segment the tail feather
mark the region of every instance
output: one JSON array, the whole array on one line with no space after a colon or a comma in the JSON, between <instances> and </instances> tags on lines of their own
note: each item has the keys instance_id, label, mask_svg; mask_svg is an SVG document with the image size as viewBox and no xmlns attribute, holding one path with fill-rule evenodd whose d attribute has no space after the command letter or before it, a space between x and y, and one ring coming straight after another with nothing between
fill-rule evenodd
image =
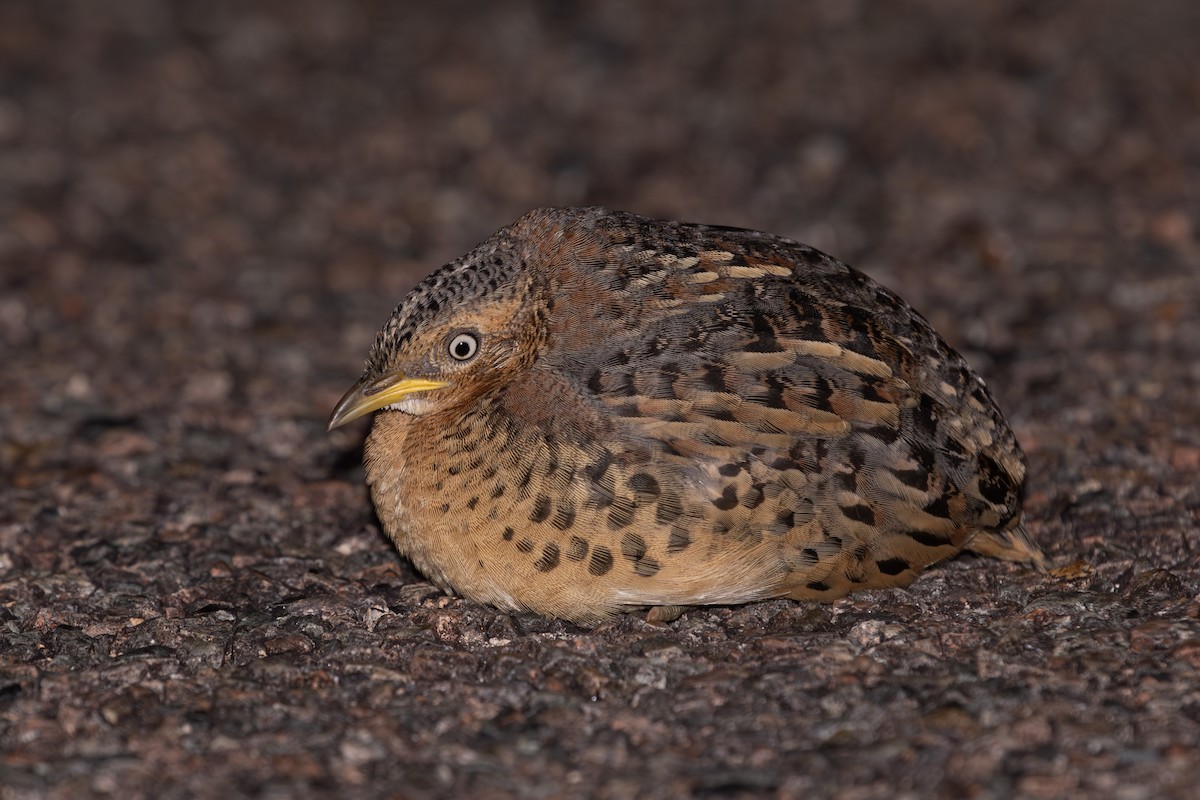
<instances>
[{"instance_id":1,"label":"tail feather","mask_svg":"<svg viewBox=\"0 0 1200 800\"><path fill-rule=\"evenodd\" d=\"M1029 564L1042 572L1046 571L1046 559L1044 553L1029 535L1018 516L1005 529L997 531L981 531L969 543L966 549L978 554L999 559Z\"/></svg>"}]
</instances>

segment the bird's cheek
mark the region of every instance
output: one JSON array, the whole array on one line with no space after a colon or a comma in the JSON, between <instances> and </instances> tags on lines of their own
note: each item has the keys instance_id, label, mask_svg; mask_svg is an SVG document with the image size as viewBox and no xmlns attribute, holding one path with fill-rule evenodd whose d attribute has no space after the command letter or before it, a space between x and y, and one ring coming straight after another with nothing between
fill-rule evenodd
<instances>
[{"instance_id":1,"label":"bird's cheek","mask_svg":"<svg viewBox=\"0 0 1200 800\"><path fill-rule=\"evenodd\" d=\"M538 353L538 346L534 341L514 337L506 339L501 342L497 343L495 363L497 368L509 370L519 370L529 367L536 360Z\"/></svg>"}]
</instances>

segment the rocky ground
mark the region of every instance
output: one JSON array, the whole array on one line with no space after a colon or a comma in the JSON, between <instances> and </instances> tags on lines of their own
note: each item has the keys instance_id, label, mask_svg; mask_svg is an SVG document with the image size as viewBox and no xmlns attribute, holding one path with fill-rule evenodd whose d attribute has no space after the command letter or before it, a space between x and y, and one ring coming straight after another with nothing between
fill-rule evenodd
<instances>
[{"instance_id":1,"label":"rocky ground","mask_svg":"<svg viewBox=\"0 0 1200 800\"><path fill-rule=\"evenodd\" d=\"M345 797L1191 797L1200 778L1200 151L1200 7L1190 0L819 2L386 3L31 0L0 5L0 798ZM514 617L440 594L392 552L362 488L362 423L326 434L328 410L357 375L373 333L410 284L532 206L595 203L664 216L771 230L818 245L883 280L923 311L986 377L1029 453L1029 526L1053 561L1048 575L968 557L934 570L908 590L865 594L827 606L786 602L693 611L665 628L630 617L591 632L533 616Z\"/></svg>"}]
</instances>

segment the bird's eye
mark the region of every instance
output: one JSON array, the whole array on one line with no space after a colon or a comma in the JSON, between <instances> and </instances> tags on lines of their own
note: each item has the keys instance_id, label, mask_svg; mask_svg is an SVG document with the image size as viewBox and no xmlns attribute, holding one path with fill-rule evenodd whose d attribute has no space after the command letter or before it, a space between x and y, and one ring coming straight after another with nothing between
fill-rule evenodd
<instances>
[{"instance_id":1,"label":"bird's eye","mask_svg":"<svg viewBox=\"0 0 1200 800\"><path fill-rule=\"evenodd\" d=\"M475 334L466 332L461 332L456 334L449 340L448 351L453 358L459 361L467 361L471 359L476 355L479 346L479 342L478 338Z\"/></svg>"}]
</instances>

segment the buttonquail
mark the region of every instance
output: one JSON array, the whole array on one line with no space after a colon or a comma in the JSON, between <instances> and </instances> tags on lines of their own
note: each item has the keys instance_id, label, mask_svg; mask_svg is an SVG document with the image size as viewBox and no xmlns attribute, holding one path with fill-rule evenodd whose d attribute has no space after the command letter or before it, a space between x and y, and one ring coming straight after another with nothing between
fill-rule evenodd
<instances>
[{"instance_id":1,"label":"buttonquail","mask_svg":"<svg viewBox=\"0 0 1200 800\"><path fill-rule=\"evenodd\" d=\"M650 608L650 619L671 619L690 605L741 603L776 597L829 600L859 589L908 585L921 569L966 549L1042 567L1043 556L1021 527L1024 454L982 381L917 312L891 291L813 248L766 233L645 218L598 208L535 210L422 281L397 307L373 343L362 379L336 405L330 428L379 409L365 449L366 475L380 520L400 551L441 588L510 611L531 610L591 626L625 610Z\"/></svg>"}]
</instances>

